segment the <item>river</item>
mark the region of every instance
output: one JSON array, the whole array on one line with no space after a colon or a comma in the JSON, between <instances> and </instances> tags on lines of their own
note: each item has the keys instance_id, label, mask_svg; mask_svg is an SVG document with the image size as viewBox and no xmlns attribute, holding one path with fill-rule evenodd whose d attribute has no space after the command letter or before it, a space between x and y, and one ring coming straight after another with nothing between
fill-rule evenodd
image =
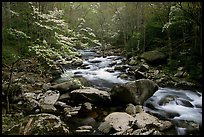
<instances>
[{"instance_id":1,"label":"river","mask_svg":"<svg viewBox=\"0 0 204 137\"><path fill-rule=\"evenodd\" d=\"M193 122L200 125L202 128L202 93L198 92L199 91L185 90L180 89L165 87L160 87L158 91L155 92L153 96L148 99L144 104L144 109L148 112L163 118L166 119L171 120L177 125L176 128L178 135L186 135L188 128L181 123L186 121ZM61 77L62 79L67 77L68 73L76 77L80 77L81 76L85 78L96 88L106 90L110 89L114 84L125 83L134 80L133 78L127 79L121 79L120 76L122 74L127 70L120 71L118 70L114 70L115 65L120 65L124 64L125 57L115 56L108 56L104 57L97 54L95 49L86 49L84 50L79 50L84 61L83 63L83 67L71 69L67 69L65 73Z\"/></svg>"}]
</instances>

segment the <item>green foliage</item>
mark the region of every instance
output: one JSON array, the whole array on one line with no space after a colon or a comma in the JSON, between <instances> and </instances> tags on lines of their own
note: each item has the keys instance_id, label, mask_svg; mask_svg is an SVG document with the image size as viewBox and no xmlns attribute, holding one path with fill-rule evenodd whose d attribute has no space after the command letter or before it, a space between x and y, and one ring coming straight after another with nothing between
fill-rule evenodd
<instances>
[{"instance_id":1,"label":"green foliage","mask_svg":"<svg viewBox=\"0 0 204 137\"><path fill-rule=\"evenodd\" d=\"M34 3L31 2L27 3L22 4L28 6L22 9L29 9L28 12L23 12L16 7L22 7L18 4L14 4L13 10L14 9L18 11L10 10L10 12L19 18L23 19L23 22L14 24L19 19L12 20L11 25L4 28L4 41L5 41L3 45L11 46L13 50L18 50L20 55L30 54L37 57L42 63L50 65L55 63L56 60L64 60L63 58L67 56L75 57L78 53L76 52L76 48L81 47L86 47L89 45L100 45L100 44L92 30L92 29L84 26L84 22L82 21L79 27L81 29L76 31L68 27L68 24L62 18L64 15L64 11L56 8L45 13L41 12L38 7L36 7ZM4 58L11 59L10 54L7 50L9 48L5 48L4 52L3 54ZM14 52L15 55L18 52Z\"/></svg>"},{"instance_id":2,"label":"green foliage","mask_svg":"<svg viewBox=\"0 0 204 137\"><path fill-rule=\"evenodd\" d=\"M2 17L3 27L2 31L3 49L2 55L4 59L12 60L13 56L11 53L23 56L32 54L31 55L35 56L45 64L50 64L54 63L58 60L62 60L67 56L75 57L77 55L76 48L85 48L91 46L102 46L110 44L117 48L122 47L133 56L145 51L153 50L157 48L161 49L165 54L169 54L170 59L168 64L170 69L179 66L185 66L190 74L200 77L200 70L192 67L195 65L201 63L202 49L202 36L201 30L202 26L201 15L201 3L197 2L193 3L185 2L140 3L136 2L126 3L127 2L114 3L110 2L106 3L97 2L91 3L75 3L71 2L67 3L58 3L22 2L18 3L14 2L5 2L3 5L3 12ZM181 60L179 62L175 60Z\"/></svg>"}]
</instances>

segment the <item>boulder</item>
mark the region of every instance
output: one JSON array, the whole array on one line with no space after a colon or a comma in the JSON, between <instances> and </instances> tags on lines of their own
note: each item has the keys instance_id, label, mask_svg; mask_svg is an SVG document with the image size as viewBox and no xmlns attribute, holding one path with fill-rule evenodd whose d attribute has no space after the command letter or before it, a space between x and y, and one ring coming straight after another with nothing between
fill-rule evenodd
<instances>
[{"instance_id":1,"label":"boulder","mask_svg":"<svg viewBox=\"0 0 204 137\"><path fill-rule=\"evenodd\" d=\"M55 90L57 90L61 92L59 93L63 93L71 91L77 89L81 88L82 86L80 81L75 79L70 79L69 81L58 84L51 86L50 85L50 89Z\"/></svg>"},{"instance_id":2,"label":"boulder","mask_svg":"<svg viewBox=\"0 0 204 137\"><path fill-rule=\"evenodd\" d=\"M154 64L161 64L165 62L166 61L166 57L165 54L164 54L161 52L157 50L152 50L154 51L148 51L143 53L140 57L141 58L145 59L147 63Z\"/></svg>"},{"instance_id":3,"label":"boulder","mask_svg":"<svg viewBox=\"0 0 204 137\"><path fill-rule=\"evenodd\" d=\"M89 87L85 87L84 89L80 89L74 90L70 93L71 98L77 102L80 103L88 102L99 105L105 105L110 103L111 99L109 93L106 91L99 90L95 88Z\"/></svg>"},{"instance_id":4,"label":"boulder","mask_svg":"<svg viewBox=\"0 0 204 137\"><path fill-rule=\"evenodd\" d=\"M131 103L135 105L143 105L144 101L153 95L158 89L158 85L152 81L148 79L141 79L139 80L133 81L122 84L115 85L110 91L111 95L111 100L112 98L113 103L120 104L126 104Z\"/></svg>"},{"instance_id":5,"label":"boulder","mask_svg":"<svg viewBox=\"0 0 204 137\"><path fill-rule=\"evenodd\" d=\"M132 116L124 112L114 112L105 117L105 122L101 123L99 127L98 126L99 131L103 132L104 133L108 133L110 132L112 128L117 132L123 132L131 128L134 124L136 119Z\"/></svg>"},{"instance_id":6,"label":"boulder","mask_svg":"<svg viewBox=\"0 0 204 137\"><path fill-rule=\"evenodd\" d=\"M54 105L59 98L60 95L59 91L55 90L56 91L49 90L48 91L44 93L44 94L39 101L39 103L45 105L43 104L48 105Z\"/></svg>"},{"instance_id":7,"label":"boulder","mask_svg":"<svg viewBox=\"0 0 204 137\"><path fill-rule=\"evenodd\" d=\"M114 70L118 70L124 72L125 72L128 67L129 69L129 66L127 65L116 65L114 68Z\"/></svg>"},{"instance_id":8,"label":"boulder","mask_svg":"<svg viewBox=\"0 0 204 137\"><path fill-rule=\"evenodd\" d=\"M42 113L40 114L30 115L22 119L22 122L17 125L14 126L5 132L4 134L9 135L68 135L69 133L69 128L60 118L56 116L51 114Z\"/></svg>"},{"instance_id":9,"label":"boulder","mask_svg":"<svg viewBox=\"0 0 204 137\"><path fill-rule=\"evenodd\" d=\"M163 131L172 127L174 125L169 121L159 120L158 118L149 114L145 112L139 112L141 113L137 113L134 117L136 120L136 124L138 128L144 128L146 127L157 128L160 130L158 131Z\"/></svg>"},{"instance_id":10,"label":"boulder","mask_svg":"<svg viewBox=\"0 0 204 137\"><path fill-rule=\"evenodd\" d=\"M63 102L67 102L71 99L70 94L68 91L67 93L60 95L59 99L58 100Z\"/></svg>"},{"instance_id":11,"label":"boulder","mask_svg":"<svg viewBox=\"0 0 204 137\"><path fill-rule=\"evenodd\" d=\"M46 113L53 113L57 111L57 110L54 106L54 105L57 101L58 100L60 95L59 91L55 90L56 91L49 90L48 91L44 93L45 94L41 96L39 102L41 110L41 112Z\"/></svg>"}]
</instances>

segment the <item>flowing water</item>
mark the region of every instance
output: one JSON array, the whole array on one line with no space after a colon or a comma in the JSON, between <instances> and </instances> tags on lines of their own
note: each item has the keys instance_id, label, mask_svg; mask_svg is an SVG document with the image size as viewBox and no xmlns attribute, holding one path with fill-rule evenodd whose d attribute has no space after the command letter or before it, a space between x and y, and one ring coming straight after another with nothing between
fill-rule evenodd
<instances>
[{"instance_id":1,"label":"flowing water","mask_svg":"<svg viewBox=\"0 0 204 137\"><path fill-rule=\"evenodd\" d=\"M171 120L175 122L177 131L179 135L186 134L187 128L182 126L182 122L188 121L192 121L198 124L202 127L202 93L196 91L186 90L173 89L168 87L162 88L160 87L158 91L156 91L154 95L147 100L144 104L145 111L147 111L151 113L164 118L165 119ZM97 88L106 90L111 88L114 84L121 83L125 83L131 80L124 80L119 77L123 72L114 70L114 66L123 64L124 57L114 56L108 56L104 57L100 56L93 50L79 50L82 56L82 59L84 59L83 68L67 69L65 73L61 77L62 79L68 76L67 74L74 76L81 76L87 79L93 86Z\"/></svg>"},{"instance_id":2,"label":"flowing water","mask_svg":"<svg viewBox=\"0 0 204 137\"><path fill-rule=\"evenodd\" d=\"M66 73L70 73L70 72L76 76L81 76L87 79L93 86L97 88L106 90L112 87L114 84L119 83L124 83L129 81L119 78L119 77L122 72L118 71L114 71L114 68L113 63L116 64L122 64L122 63L121 59L124 57L115 56L99 57L94 51L86 50L79 50L80 54L81 52L82 57L85 61L83 63L84 68L68 69L62 77L66 77Z\"/></svg>"}]
</instances>

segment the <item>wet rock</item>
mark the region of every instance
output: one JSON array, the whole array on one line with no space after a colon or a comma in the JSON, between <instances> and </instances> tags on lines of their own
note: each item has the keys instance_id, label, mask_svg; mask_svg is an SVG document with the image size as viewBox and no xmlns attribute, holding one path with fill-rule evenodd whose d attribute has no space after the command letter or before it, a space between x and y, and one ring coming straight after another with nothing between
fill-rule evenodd
<instances>
[{"instance_id":1,"label":"wet rock","mask_svg":"<svg viewBox=\"0 0 204 137\"><path fill-rule=\"evenodd\" d=\"M158 104L162 106L169 103L170 102L175 100L175 97L171 95L167 95L167 96L161 99L158 103Z\"/></svg>"},{"instance_id":2,"label":"wet rock","mask_svg":"<svg viewBox=\"0 0 204 137\"><path fill-rule=\"evenodd\" d=\"M82 86L80 81L75 79L70 79L69 81L62 83L51 86L50 85L50 89L55 90L57 90L61 92L59 93L63 93L71 91L77 89L81 88Z\"/></svg>"},{"instance_id":3,"label":"wet rock","mask_svg":"<svg viewBox=\"0 0 204 137\"><path fill-rule=\"evenodd\" d=\"M81 85L85 86L86 87L92 86L91 85L91 84L86 78L82 77L76 77L75 79L79 81L80 81Z\"/></svg>"},{"instance_id":4,"label":"wet rock","mask_svg":"<svg viewBox=\"0 0 204 137\"><path fill-rule=\"evenodd\" d=\"M128 82L124 84L120 84L116 85L110 90L111 96L112 101L116 104L126 104L131 103L135 105L143 105L144 101L153 95L158 89L158 85L152 81L147 79L139 79L141 80L131 81L133 82Z\"/></svg>"},{"instance_id":5,"label":"wet rock","mask_svg":"<svg viewBox=\"0 0 204 137\"><path fill-rule=\"evenodd\" d=\"M200 131L200 125L199 124L192 121L182 120L181 120L177 122L178 124L177 123L178 127L186 129L185 130L185 133L183 134L188 135L194 134L192 135L197 135L201 134L202 131Z\"/></svg>"},{"instance_id":6,"label":"wet rock","mask_svg":"<svg viewBox=\"0 0 204 137\"><path fill-rule=\"evenodd\" d=\"M73 59L71 63L71 65L76 66L81 66L83 64L83 60L79 58L75 58L77 59Z\"/></svg>"},{"instance_id":7,"label":"wet rock","mask_svg":"<svg viewBox=\"0 0 204 137\"><path fill-rule=\"evenodd\" d=\"M108 69L105 71L112 73L114 72L114 69Z\"/></svg>"},{"instance_id":8,"label":"wet rock","mask_svg":"<svg viewBox=\"0 0 204 137\"><path fill-rule=\"evenodd\" d=\"M181 105L187 107L194 107L189 101L181 98L177 98L176 100L176 104Z\"/></svg>"},{"instance_id":9,"label":"wet rock","mask_svg":"<svg viewBox=\"0 0 204 137\"><path fill-rule=\"evenodd\" d=\"M124 73L125 74L121 74L120 77L122 79L127 79L128 77L128 75Z\"/></svg>"},{"instance_id":10,"label":"wet rock","mask_svg":"<svg viewBox=\"0 0 204 137\"><path fill-rule=\"evenodd\" d=\"M123 72L127 71L125 70L130 66L126 65L116 65L114 68L114 70L118 70Z\"/></svg>"},{"instance_id":11,"label":"wet rock","mask_svg":"<svg viewBox=\"0 0 204 137\"><path fill-rule=\"evenodd\" d=\"M109 66L111 67L117 64L117 61L114 61L110 63Z\"/></svg>"},{"instance_id":12,"label":"wet rock","mask_svg":"<svg viewBox=\"0 0 204 137\"><path fill-rule=\"evenodd\" d=\"M98 129L102 132L105 133L109 133L112 127L116 132L125 131L126 131L126 130L131 128L134 124L135 120L135 118L128 114L124 112L114 112L105 117L105 122L100 125Z\"/></svg>"},{"instance_id":13,"label":"wet rock","mask_svg":"<svg viewBox=\"0 0 204 137\"><path fill-rule=\"evenodd\" d=\"M5 132L6 135L68 135L69 133L69 128L60 118L56 116L51 114L41 113L42 114L31 115L28 116L24 118L23 117L23 121L17 125L14 126Z\"/></svg>"},{"instance_id":14,"label":"wet rock","mask_svg":"<svg viewBox=\"0 0 204 137\"><path fill-rule=\"evenodd\" d=\"M99 63L103 60L99 60L93 59L94 60L89 60L90 63Z\"/></svg>"},{"instance_id":15,"label":"wet rock","mask_svg":"<svg viewBox=\"0 0 204 137\"><path fill-rule=\"evenodd\" d=\"M99 105L105 105L109 104L111 99L109 93L106 91L99 90L91 87L85 87L87 88L74 90L70 93L71 98L77 102L80 103L88 102Z\"/></svg>"}]
</instances>

